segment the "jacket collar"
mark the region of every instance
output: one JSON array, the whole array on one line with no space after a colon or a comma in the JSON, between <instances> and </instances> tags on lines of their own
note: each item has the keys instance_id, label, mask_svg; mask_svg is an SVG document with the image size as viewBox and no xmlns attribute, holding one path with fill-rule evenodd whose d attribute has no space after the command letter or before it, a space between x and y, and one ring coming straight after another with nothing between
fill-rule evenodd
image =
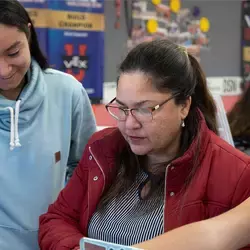
<instances>
[{"instance_id":1,"label":"jacket collar","mask_svg":"<svg viewBox=\"0 0 250 250\"><path fill-rule=\"evenodd\" d=\"M168 173L167 186L173 190L178 190L182 187L195 164L199 164L202 160L206 152L207 147L210 140L211 131L207 127L205 120L202 114L200 112L200 117L199 132L184 155L176 159L171 163L171 167L169 168L173 170ZM99 132L93 138L90 143L90 146L94 155L98 158L98 161L101 166L106 179L106 183L112 183L114 177L117 157L121 152L127 145L127 143L117 128L110 128Z\"/></svg>"},{"instance_id":2,"label":"jacket collar","mask_svg":"<svg viewBox=\"0 0 250 250\"><path fill-rule=\"evenodd\" d=\"M207 150L211 135L212 131L208 129L204 117L200 111L200 121L199 126L198 133L191 144L188 149L184 154L184 155L174 160L171 164L170 170L171 169L173 170L168 173L168 181L167 186L174 191L179 191L183 186L195 165L199 167L205 155L211 153Z\"/></svg>"}]
</instances>

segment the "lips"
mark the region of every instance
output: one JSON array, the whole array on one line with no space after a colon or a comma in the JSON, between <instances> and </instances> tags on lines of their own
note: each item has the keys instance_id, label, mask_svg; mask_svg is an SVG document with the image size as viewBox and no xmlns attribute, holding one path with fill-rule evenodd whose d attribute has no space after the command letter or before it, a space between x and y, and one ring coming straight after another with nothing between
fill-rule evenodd
<instances>
[{"instance_id":1,"label":"lips","mask_svg":"<svg viewBox=\"0 0 250 250\"><path fill-rule=\"evenodd\" d=\"M141 139L146 138L142 136L130 135L127 134L127 137L137 139L135 138Z\"/></svg>"},{"instance_id":2,"label":"lips","mask_svg":"<svg viewBox=\"0 0 250 250\"><path fill-rule=\"evenodd\" d=\"M145 139L145 137L132 136L128 136L128 139L129 143L133 144L138 145L142 144Z\"/></svg>"},{"instance_id":3,"label":"lips","mask_svg":"<svg viewBox=\"0 0 250 250\"><path fill-rule=\"evenodd\" d=\"M2 77L3 80L8 80L12 78L15 74L16 73L12 74L12 75L8 77L3 77L5 78Z\"/></svg>"}]
</instances>

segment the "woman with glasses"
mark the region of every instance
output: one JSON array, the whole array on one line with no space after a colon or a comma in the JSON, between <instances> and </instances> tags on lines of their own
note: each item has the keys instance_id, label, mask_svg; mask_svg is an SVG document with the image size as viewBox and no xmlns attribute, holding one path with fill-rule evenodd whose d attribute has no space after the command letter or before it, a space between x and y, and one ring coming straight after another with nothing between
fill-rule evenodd
<instances>
[{"instance_id":1,"label":"woman with glasses","mask_svg":"<svg viewBox=\"0 0 250 250\"><path fill-rule=\"evenodd\" d=\"M42 250L53 249L78 249L80 240L83 236L124 245L132 245L152 239L171 230L190 223L207 219L223 213L238 205L250 196L250 158L232 147L217 135L216 114L216 107L207 87L205 75L196 59L183 48L167 40L159 40L141 44L130 51L120 66L116 97L106 106L107 110L117 121L117 127L100 131L93 135L73 176L66 187L60 194L56 202L49 207L48 212L40 217L39 243Z\"/></svg>"}]
</instances>

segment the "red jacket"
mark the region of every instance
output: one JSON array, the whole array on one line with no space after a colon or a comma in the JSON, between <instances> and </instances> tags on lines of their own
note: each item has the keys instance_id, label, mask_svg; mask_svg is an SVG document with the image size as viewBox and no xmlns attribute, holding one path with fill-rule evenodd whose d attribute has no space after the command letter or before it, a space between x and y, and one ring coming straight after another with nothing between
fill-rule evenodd
<instances>
[{"instance_id":1,"label":"red jacket","mask_svg":"<svg viewBox=\"0 0 250 250\"><path fill-rule=\"evenodd\" d=\"M165 198L164 227L165 232L178 227L182 225L216 216L236 206L250 196L250 158L228 144L208 129L204 121L201 121L200 136L200 166L187 189L184 195L182 191L185 180L192 167L192 162L196 147L197 139L195 139L190 147L184 155L171 163L167 170L168 172L166 180ZM53 250L72 249L79 245L79 241L83 236L87 236L88 223L93 214L100 199L105 189L113 182L114 178L115 156L122 150L126 143L118 130L113 128L97 132L90 140L86 148L82 158L72 177L64 190L60 194L56 202L50 206L47 213L41 216L40 221L39 241L41 250Z\"/></svg>"}]
</instances>

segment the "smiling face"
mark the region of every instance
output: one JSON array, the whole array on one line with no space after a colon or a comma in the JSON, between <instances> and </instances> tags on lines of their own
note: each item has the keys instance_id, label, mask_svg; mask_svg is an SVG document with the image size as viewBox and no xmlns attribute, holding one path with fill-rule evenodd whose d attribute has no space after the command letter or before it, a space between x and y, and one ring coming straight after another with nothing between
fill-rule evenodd
<instances>
[{"instance_id":1,"label":"smiling face","mask_svg":"<svg viewBox=\"0 0 250 250\"><path fill-rule=\"evenodd\" d=\"M173 99L172 99L153 112L153 119L146 122L141 122L130 114L127 116L125 121L118 121L118 127L124 137L129 144L133 152L138 155L157 155L162 154L169 158L170 157L174 157L178 152L182 127L181 126L182 122L188 114L191 102L189 98L185 104L177 105ZM117 89L116 103L119 107L130 108L144 108L153 107L172 97L172 93L160 92L155 89L147 76L140 72L133 72L131 73L124 73L120 76Z\"/></svg>"},{"instance_id":2,"label":"smiling face","mask_svg":"<svg viewBox=\"0 0 250 250\"><path fill-rule=\"evenodd\" d=\"M30 66L31 60L29 45L28 40L24 32L21 32L17 27L0 24L0 34L2 34L0 37L0 88L2 92L12 91L19 87L24 77Z\"/></svg>"}]
</instances>

